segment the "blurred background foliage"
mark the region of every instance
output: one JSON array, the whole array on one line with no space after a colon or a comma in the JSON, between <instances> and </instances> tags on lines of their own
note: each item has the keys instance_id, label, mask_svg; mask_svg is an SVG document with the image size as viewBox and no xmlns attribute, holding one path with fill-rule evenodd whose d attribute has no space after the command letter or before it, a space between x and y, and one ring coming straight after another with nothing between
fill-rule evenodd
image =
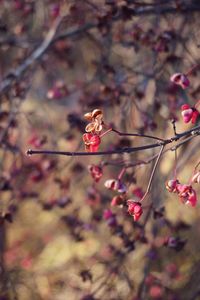
<instances>
[{"instance_id":1,"label":"blurred background foliage","mask_svg":"<svg viewBox=\"0 0 200 300\"><path fill-rule=\"evenodd\" d=\"M145 213L140 222L134 223L126 208L112 207L120 226L116 231L103 217L104 209L110 209L110 203L115 193L106 189L104 183L106 179L117 177L124 163L132 163L150 158L158 152L154 149L128 154L93 157L72 157L39 155L30 157L25 154L28 148L47 149L66 151L84 151L82 137L86 123L83 114L96 108L102 109L106 123L113 125L120 131L145 133L164 138L173 137L172 119L176 119L177 132L191 128L181 120L180 106L184 103L194 104L200 95L199 72L194 72L191 77L191 86L187 91L172 85L168 80L174 72L186 72L199 61L200 26L199 11L191 8L199 5L198 1L114 1L92 0L86 1L62 0L58 1L40 0L0 0L0 80L12 80L12 85L1 94L0 113L0 168L0 201L1 299L87 300L154 299L198 299L198 285L199 271L193 267L199 265L199 245L198 238L200 233L199 206L192 208L182 205L175 195L166 191L165 182L173 176L174 152L170 151L163 155L155 175L151 192L145 201L146 209L153 202L154 213L165 206L165 214L160 218L153 218L153 209L144 228ZM178 149L178 177L181 182L187 183L199 158L200 138L196 137ZM145 192L153 165L149 164L127 168L124 179L128 187L129 198L133 197L136 187ZM13 79L15 70L39 47L58 17L65 16L46 52L20 76ZM103 140L100 150L109 150L121 147L145 145L151 140L142 138L125 138L110 132ZM162 245L166 236L175 236L186 242L184 248L178 252ZM96 184L88 172L88 165L104 163L102 179ZM187 4L190 8L186 14L184 8ZM173 12L167 12L169 6Z\"/></svg>"}]
</instances>

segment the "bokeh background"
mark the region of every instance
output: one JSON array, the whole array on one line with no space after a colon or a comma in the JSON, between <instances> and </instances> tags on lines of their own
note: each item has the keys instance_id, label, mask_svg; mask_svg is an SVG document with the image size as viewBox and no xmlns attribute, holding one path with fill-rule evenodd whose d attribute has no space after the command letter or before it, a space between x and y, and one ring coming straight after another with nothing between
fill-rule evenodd
<instances>
[{"instance_id":1,"label":"bokeh background","mask_svg":"<svg viewBox=\"0 0 200 300\"><path fill-rule=\"evenodd\" d=\"M136 224L125 207L111 207L111 200L117 193L105 188L104 183L107 179L116 178L123 167L129 165L123 177L128 189L128 198L138 197L137 191L145 193L155 160L149 163L136 165L140 161L146 161L158 152L157 148L129 154L102 156L72 157L43 155L27 156L26 151L30 148L35 149L69 151L85 151L82 139L86 124L83 114L97 108L102 109L105 122L124 132L135 132L165 138L174 136L171 119L176 119L177 132L188 130L193 126L182 122L180 106L185 103L194 106L200 96L199 71L195 70L190 77L191 85L186 91L170 83L170 76L177 72L185 73L199 63L200 53L200 7L198 1L111 1L91 0L87 1L11 0L0 0L0 81L9 85L5 89L1 87L0 118L0 227L1 299L87 300L156 299L199 299L199 252L200 216L199 204L194 208L183 205L175 195L167 192L165 182L173 176L175 166L174 151L169 151L162 155L154 177L151 191L144 203L144 214ZM198 135L177 149L177 173L181 182L187 183L199 159L200 141ZM99 150L110 150L122 147L139 146L153 142L147 138L121 137L113 132L105 135ZM42 43L58 20L60 21L47 49L21 72L19 68L24 66L31 54L42 47ZM87 170L92 164L103 166L103 176L97 184ZM104 212L111 209L118 225L111 224L104 218ZM165 246L164 242L168 236L176 237L178 246ZM196 185L197 196L200 190Z\"/></svg>"}]
</instances>

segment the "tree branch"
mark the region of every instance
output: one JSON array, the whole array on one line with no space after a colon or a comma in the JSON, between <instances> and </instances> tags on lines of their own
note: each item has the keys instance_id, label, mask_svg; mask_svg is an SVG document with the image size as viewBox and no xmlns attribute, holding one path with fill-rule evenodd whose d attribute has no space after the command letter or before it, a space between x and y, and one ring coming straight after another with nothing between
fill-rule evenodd
<instances>
[{"instance_id":1,"label":"tree branch","mask_svg":"<svg viewBox=\"0 0 200 300\"><path fill-rule=\"evenodd\" d=\"M26 60L13 71L13 70L4 78L0 85L0 93L2 94L8 91L14 81L18 79L35 63L43 56L52 44L61 39L71 38L81 34L89 30L97 27L98 22L89 23L84 25L80 28L61 33L56 36L58 28L64 17L59 17L55 22L54 26L50 29L46 37L42 43L32 53ZM129 14L133 17L137 16L158 14L162 15L169 14L187 14L191 12L200 12L200 4L192 4L190 5L181 6L178 8L171 6L146 8L148 7L132 8L134 9L129 8ZM110 20L114 22L124 18L123 12L120 12Z\"/></svg>"},{"instance_id":2,"label":"tree branch","mask_svg":"<svg viewBox=\"0 0 200 300\"><path fill-rule=\"evenodd\" d=\"M53 27L51 27L44 40L38 48L34 51L32 53L25 61L14 70L12 70L6 78L1 82L0 87L0 93L2 93L6 92L13 82L21 77L38 59L42 57L47 50L51 44L63 19L64 19L64 17L60 17L56 19Z\"/></svg>"},{"instance_id":3,"label":"tree branch","mask_svg":"<svg viewBox=\"0 0 200 300\"><path fill-rule=\"evenodd\" d=\"M198 126L193 128L182 133L178 134L173 137L172 138L163 140L153 144L148 144L143 146L135 147L130 147L113 150L109 151L91 152L71 152L61 151L41 150L34 150L30 149L27 151L27 155L40 154L54 155L75 156L94 156L109 155L114 154L131 153L145 150L155 148L162 146L164 146L173 142L176 142L185 136L187 140L188 139L192 138L192 137L200 134L200 126ZM175 150L178 145L184 143L184 141L181 141L180 143L172 148L172 150Z\"/></svg>"}]
</instances>

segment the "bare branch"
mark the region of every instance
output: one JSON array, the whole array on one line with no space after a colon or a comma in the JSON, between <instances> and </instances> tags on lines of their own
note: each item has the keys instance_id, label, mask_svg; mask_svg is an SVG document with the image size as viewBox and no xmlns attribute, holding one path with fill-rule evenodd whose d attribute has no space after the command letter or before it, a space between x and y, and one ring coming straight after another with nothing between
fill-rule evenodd
<instances>
[{"instance_id":1,"label":"bare branch","mask_svg":"<svg viewBox=\"0 0 200 300\"><path fill-rule=\"evenodd\" d=\"M9 73L1 83L0 86L0 93L5 93L11 87L13 82L18 79L34 64L43 56L50 46L60 39L64 39L74 37L98 26L97 22L85 24L80 28L64 32L56 36L58 28L64 17L59 17L55 22L53 27L49 31L45 39L27 59L13 71L12 69ZM152 8L142 7L129 9L129 13L133 17L137 16L158 14L162 15L169 14L182 14L196 12L200 11L200 4L191 4L189 5L185 5L178 8L172 6L160 7L150 7ZM120 12L110 20L114 22L124 18L124 14Z\"/></svg>"},{"instance_id":2,"label":"bare branch","mask_svg":"<svg viewBox=\"0 0 200 300\"><path fill-rule=\"evenodd\" d=\"M145 146L134 147L130 147L113 150L109 151L91 152L71 152L61 151L41 150L34 150L30 149L27 151L27 155L40 154L54 155L75 156L94 156L109 155L114 154L131 153L145 150L155 148L162 146L164 146L173 142L175 142L184 137L188 139L200 134L200 125L182 133L178 134L173 137L172 138L157 142L158 143L143 145ZM175 150L178 145L176 145L175 147L170 150ZM184 141L180 142L184 144Z\"/></svg>"},{"instance_id":3,"label":"bare branch","mask_svg":"<svg viewBox=\"0 0 200 300\"><path fill-rule=\"evenodd\" d=\"M12 70L8 76L1 82L0 87L0 93L5 93L8 89L16 79L18 79L27 71L29 67L33 66L33 65L38 59L42 57L42 55L46 52L54 38L61 23L64 17L58 17L60 18L56 19L53 27L51 27L44 40L38 48L20 65L14 70Z\"/></svg>"}]
</instances>

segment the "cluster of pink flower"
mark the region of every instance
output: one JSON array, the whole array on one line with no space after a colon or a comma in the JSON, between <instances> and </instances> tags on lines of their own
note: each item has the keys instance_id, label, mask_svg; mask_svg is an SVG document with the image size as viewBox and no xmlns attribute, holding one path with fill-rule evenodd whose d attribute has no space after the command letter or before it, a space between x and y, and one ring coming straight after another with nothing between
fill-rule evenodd
<instances>
[{"instance_id":1,"label":"cluster of pink flower","mask_svg":"<svg viewBox=\"0 0 200 300\"><path fill-rule=\"evenodd\" d=\"M116 195L112 198L111 202L111 206L123 206L125 202L125 195L127 191L127 188L125 184L119 179L109 179L105 181L104 186L109 189L115 191L116 191L121 194L120 195ZM99 181L103 175L103 169L101 165L96 165L92 164L88 166L88 170L95 182L99 182Z\"/></svg>"},{"instance_id":2,"label":"cluster of pink flower","mask_svg":"<svg viewBox=\"0 0 200 300\"><path fill-rule=\"evenodd\" d=\"M128 207L128 213L132 216L133 216L134 221L138 221L140 218L143 212L142 205L139 201L142 197L143 193L141 194L140 192L140 196L136 197L138 199L128 199L126 202L127 197L126 192L127 192L127 188L125 184L119 179L108 179L104 184L106 188L110 189L114 191L116 191L121 194L119 195L114 196L111 202L111 206L122 206L126 203Z\"/></svg>"},{"instance_id":3,"label":"cluster of pink flower","mask_svg":"<svg viewBox=\"0 0 200 300\"><path fill-rule=\"evenodd\" d=\"M114 196L111 201L111 206L124 206L124 204L127 204L129 214L133 216L134 221L140 220L139 219L142 214L142 206L140 202L138 201L143 198L143 193L141 189L137 188L132 191L135 197L134 198L136 199L130 199L126 201L127 197L126 193L127 191L127 186L120 180L122 179L109 179L104 182L105 187L109 189L117 192L121 194L119 194ZM102 176L103 175L103 171L101 166L97 165L90 165L89 164L88 169L91 175L95 182L98 182Z\"/></svg>"},{"instance_id":4,"label":"cluster of pink flower","mask_svg":"<svg viewBox=\"0 0 200 300\"><path fill-rule=\"evenodd\" d=\"M85 129L86 133L83 134L83 139L85 146L86 151L91 152L97 152L103 135L110 131L110 129L103 133L102 134L102 130L107 127L103 120L103 112L99 109L95 109L91 112L84 114L85 119L90 122ZM114 196L111 202L111 206L124 206L125 202L128 207L128 211L131 216L133 216L134 221L138 221L140 218L143 212L141 201L141 199L144 200L142 195L134 199L127 199L127 188L125 184L121 181L121 175L116 179L109 179L104 183L105 187L114 191L115 191L121 194ZM196 205L197 199L196 191L194 189L191 184L182 184L176 179L172 179L167 182L166 187L169 192L177 193L182 203L191 205L193 207ZM190 123L195 124L200 114L196 107L200 104L200 99L193 108L188 104L182 105L181 110L184 123ZM187 75L182 73L177 73L172 75L170 79L173 83L180 86L184 89L189 88L190 82ZM97 165L90 165L88 169L95 182L99 181L103 174L102 167ZM192 181L194 183L200 183L200 171L193 176Z\"/></svg>"},{"instance_id":5,"label":"cluster of pink flower","mask_svg":"<svg viewBox=\"0 0 200 300\"><path fill-rule=\"evenodd\" d=\"M195 190L192 186L191 184L181 184L178 179L171 179L166 183L166 187L168 191L174 193L178 194L179 197L182 203L189 205L193 207L196 206L197 200L197 195ZM198 173L195 173L191 180L192 183L200 183L200 172L196 172Z\"/></svg>"},{"instance_id":6,"label":"cluster of pink flower","mask_svg":"<svg viewBox=\"0 0 200 300\"><path fill-rule=\"evenodd\" d=\"M181 106L182 114L181 112L183 119L184 123L189 123L191 120L192 124L195 124L199 115L199 111L194 107L191 107L187 104L185 104Z\"/></svg>"},{"instance_id":7,"label":"cluster of pink flower","mask_svg":"<svg viewBox=\"0 0 200 300\"><path fill-rule=\"evenodd\" d=\"M184 123L188 123L191 121L192 124L195 124L200 114L200 113L197 108L198 104L199 106L199 102L198 100L195 106L191 106L188 104L183 104L181 108L182 112L181 112L183 119ZM172 75L170 79L173 83L180 86L184 89L188 88L190 86L190 82L187 75L186 75L182 73L176 73Z\"/></svg>"}]
</instances>

